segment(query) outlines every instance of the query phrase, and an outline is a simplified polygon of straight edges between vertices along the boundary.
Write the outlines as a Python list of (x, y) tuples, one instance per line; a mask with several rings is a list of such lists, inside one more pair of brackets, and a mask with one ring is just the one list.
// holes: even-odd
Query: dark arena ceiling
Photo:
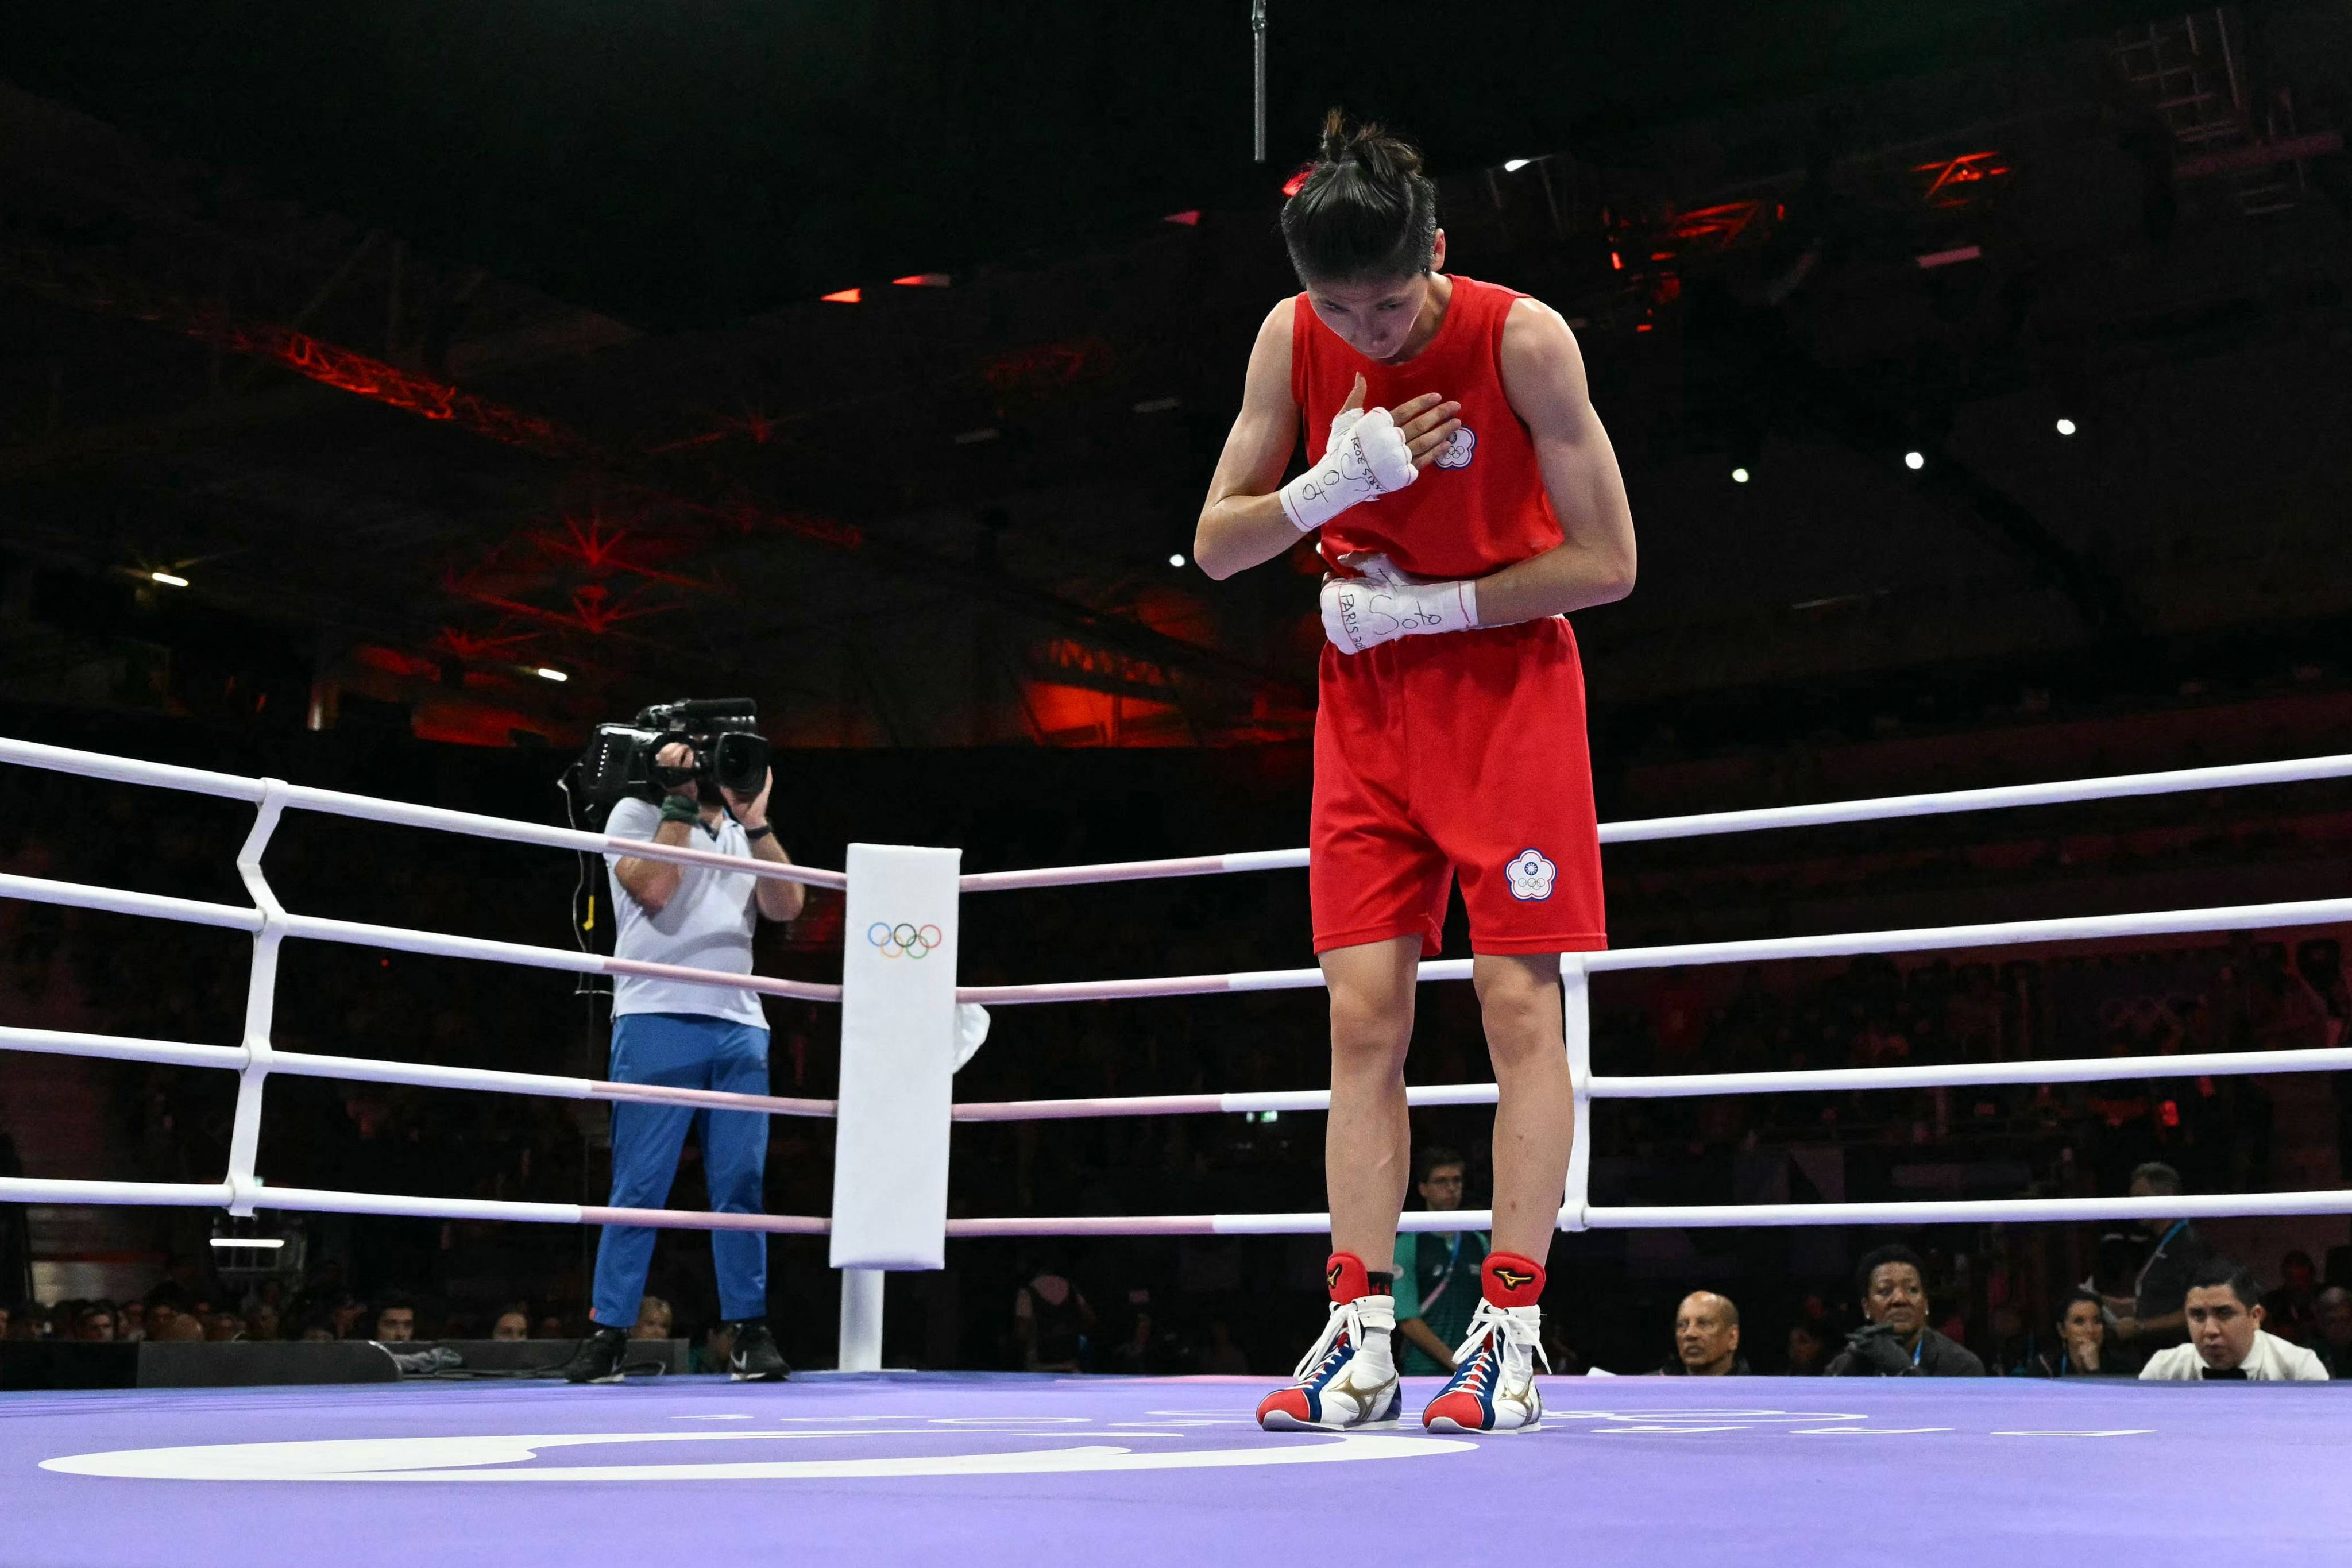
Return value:
[(2331, 0), (2184, 12), (2060, 4), (1355, 7), (1347, 29), (1285, 0), (1270, 6), (1270, 162), (1251, 162), (1247, 4), (1157, 6), (549, 4), (52, 7), (13, 26), (0, 87), (0, 700), (153, 708), (225, 722), (404, 721), (427, 739), (557, 741), (664, 695), (747, 691), (789, 745), (1222, 744), (1298, 739), (1311, 722), (1312, 564), (1208, 584), (1182, 557), (1257, 320), (1292, 285), (1272, 227), (1281, 189), (1328, 104), (1388, 119), (1428, 145), (1455, 268), (1536, 292), (1572, 319), (1628, 479), (1643, 557), (1634, 598), (1579, 618), (1597, 700), (1638, 706), (1943, 668), (2127, 663), (2173, 644), (2252, 632), (2337, 647), (2352, 614), (2348, 509), (2352, 3)]

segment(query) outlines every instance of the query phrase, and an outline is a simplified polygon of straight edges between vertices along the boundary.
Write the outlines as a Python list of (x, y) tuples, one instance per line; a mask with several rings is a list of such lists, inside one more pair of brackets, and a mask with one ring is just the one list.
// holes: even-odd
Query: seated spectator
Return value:
[(190, 1337), (202, 1339), (202, 1326), (199, 1321), (197, 1334), (184, 1337), (173, 1330), (173, 1319), (191, 1316), (196, 1311), (195, 1304), (184, 1288), (173, 1281), (166, 1280), (148, 1291), (144, 1299), (144, 1313), (147, 1336), (154, 1340), (171, 1340)]
[(83, 1302), (78, 1313), (72, 1337), (79, 1341), (107, 1342), (115, 1340), (118, 1321), (112, 1302), (100, 1300)]
[(2299, 1345), (2311, 1346), (2315, 1336), (2316, 1320), (2315, 1290), (2316, 1268), (2310, 1255), (2301, 1250), (2291, 1250), (2282, 1258), (2280, 1285), (2263, 1296), (2264, 1321), (2263, 1331)]
[(306, 1321), (299, 1336), (300, 1342), (334, 1342), (338, 1338), (332, 1321), (323, 1314)]
[[(1480, 1231), (1401, 1233), (1397, 1236), (1394, 1289), (1397, 1320), (1394, 1339), (1397, 1370), (1403, 1375), (1451, 1374), (1454, 1369), (1453, 1352), (1458, 1346), (1482, 1297), (1480, 1275), (1488, 1248), (1487, 1234)], [(1418, 1154), (1416, 1189), (1427, 1211), (1458, 1211), (1464, 1205), (1466, 1162), (1459, 1152), (1444, 1147), (1428, 1147)]]
[[(121, 1303), (116, 1310), (117, 1323), (116, 1338), (121, 1341), (136, 1342), (145, 1337), (144, 1310), (142, 1303), (134, 1300)], [(5, 1332), (0, 1331), (0, 1337), (5, 1337)]]
[(1087, 1337), (1096, 1324), (1095, 1313), (1075, 1285), (1049, 1261), (1017, 1292), (1014, 1307), (1014, 1335), (1024, 1370), (1078, 1372), (1087, 1346)]
[(1927, 1325), (1928, 1305), (1922, 1260), (1908, 1247), (1892, 1244), (1866, 1254), (1857, 1266), (1856, 1284), (1867, 1322), (1848, 1336), (1847, 1345), (1824, 1369), (1828, 1376), (1983, 1376), (1983, 1364), (1972, 1352)]
[(490, 1337), (496, 1342), (521, 1342), (530, 1339), (530, 1325), (527, 1314), (520, 1309), (510, 1308), (500, 1314), (493, 1324)]
[(1740, 1328), (1737, 1305), (1719, 1294), (1703, 1290), (1691, 1293), (1679, 1305), (1674, 1330), (1675, 1352), (1657, 1371), (1663, 1375), (1750, 1375), (1752, 1370), (1739, 1352)]
[(689, 1370), (703, 1373), (717, 1374), (730, 1373), (734, 1337), (733, 1325), (723, 1321), (713, 1325), (707, 1331), (704, 1342), (689, 1354)]
[(415, 1339), (416, 1315), (414, 1301), (405, 1295), (394, 1294), (386, 1298), (377, 1312), (373, 1338), (378, 1343), (411, 1342)]
[(649, 1341), (667, 1340), (673, 1336), (674, 1314), (671, 1306), (662, 1299), (649, 1294), (642, 1297), (636, 1319), (627, 1336), (630, 1340)]
[(2228, 1258), (2213, 1258), (2191, 1279), (2184, 1308), (2191, 1342), (2167, 1349), (2151, 1357), (2139, 1374), (2144, 1381), (2327, 1381), (2328, 1372), (2316, 1354), (2264, 1331), (2260, 1290), (2251, 1271)]
[(2315, 1341), (2311, 1347), (2321, 1358), (2333, 1379), (2352, 1377), (2352, 1291), (2341, 1286), (2330, 1286), (2320, 1293), (2315, 1301)]
[(185, 1321), (202, 1322), (202, 1339), (211, 1342), (229, 1342), (245, 1337), (245, 1322), (233, 1311), (219, 1310), (207, 1312), (200, 1317), (189, 1315)]
[(1791, 1326), (1787, 1336), (1785, 1374), (1792, 1376), (1817, 1376), (1822, 1374), (1824, 1342), (1819, 1331), (1810, 1322), (1801, 1321)]
[(12, 1327), (15, 1318), (10, 1308), (4, 1303), (0, 1303), (0, 1341), (12, 1337)]
[(281, 1337), (281, 1321), (278, 1309), (267, 1302), (257, 1302), (247, 1315), (245, 1321), (245, 1337), (253, 1341), (276, 1341)]
[(196, 1315), (190, 1312), (173, 1312), (167, 1316), (159, 1332), (151, 1329), (150, 1340), (169, 1342), (203, 1342), (206, 1338), (205, 1322)]
[(2064, 1300), (2057, 1324), (2058, 1345), (2038, 1353), (2024, 1370), (2027, 1376), (2057, 1377), (2113, 1373), (2119, 1370), (2111, 1355), (2106, 1354), (2107, 1326), (2105, 1310), (2099, 1293), (2086, 1288), (2078, 1288)]

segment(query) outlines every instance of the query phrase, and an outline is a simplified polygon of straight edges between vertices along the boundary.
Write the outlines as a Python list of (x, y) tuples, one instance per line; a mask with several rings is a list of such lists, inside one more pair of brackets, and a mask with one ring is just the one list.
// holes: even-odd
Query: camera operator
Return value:
[[(735, 871), (608, 854), (621, 958), (747, 974), (752, 970), (752, 935), (759, 918), (785, 922), (799, 914), (804, 894), (799, 884)], [(621, 975), (614, 982), (610, 1075), (614, 1081), (767, 1094), (769, 1032), (757, 994), (688, 982)], [(621, 1103), (612, 1110), (612, 1206), (658, 1207), (666, 1203), (689, 1123), (697, 1123), (712, 1211), (760, 1213), (769, 1120), (763, 1113)], [(744, 795), (714, 784), (692, 747), (671, 742), (655, 754), (660, 802), (632, 796), (613, 805), (605, 831), (614, 836), (789, 864), (766, 816), (773, 773), (764, 771), (756, 795)], [(562, 1372), (572, 1383), (617, 1380), (646, 1282), (656, 1233), (648, 1227), (611, 1226), (603, 1230), (595, 1269), (591, 1334)], [(711, 1237), (722, 1314), (732, 1329), (731, 1375), (737, 1380), (775, 1381), (790, 1374), (766, 1322), (766, 1235), (718, 1229)]]

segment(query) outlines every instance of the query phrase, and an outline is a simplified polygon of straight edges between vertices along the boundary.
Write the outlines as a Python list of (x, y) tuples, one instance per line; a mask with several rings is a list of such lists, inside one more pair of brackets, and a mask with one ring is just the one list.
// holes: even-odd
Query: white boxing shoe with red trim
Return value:
[(1392, 1296), (1370, 1295), (1331, 1306), (1325, 1331), (1296, 1368), (1294, 1384), (1269, 1394), (1256, 1410), (1261, 1427), (1272, 1431), (1305, 1430), (1343, 1432), (1400, 1419), (1402, 1397), (1391, 1346), (1395, 1320)]
[(1538, 1361), (1550, 1371), (1540, 1343), (1540, 1308), (1533, 1306), (1505, 1308), (1482, 1300), (1454, 1359), (1457, 1369), (1449, 1383), (1423, 1411), (1423, 1425), (1435, 1432), (1497, 1433), (1533, 1430), (1540, 1424), (1543, 1405), (1534, 1374)]

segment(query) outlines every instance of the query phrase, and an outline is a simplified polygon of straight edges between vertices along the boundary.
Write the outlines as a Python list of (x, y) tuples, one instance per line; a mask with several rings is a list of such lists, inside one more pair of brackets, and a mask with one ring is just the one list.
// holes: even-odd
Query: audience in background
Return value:
[(2286, 1252), (2281, 1262), (2281, 1284), (2265, 1294), (2262, 1302), (2264, 1311), (2263, 1331), (2298, 1345), (2311, 1346), (2316, 1331), (2316, 1268), (2309, 1253), (2298, 1249)]
[(1825, 1343), (1819, 1331), (1809, 1322), (1801, 1321), (1790, 1326), (1786, 1341), (1784, 1374), (1794, 1376), (1822, 1375), (1824, 1364)]
[(2352, 1378), (2352, 1290), (2341, 1286), (2331, 1286), (2320, 1292), (2315, 1304), (2315, 1341), (2310, 1347), (2321, 1357), (2332, 1379)]
[(2185, 1295), (2184, 1312), (2190, 1342), (2165, 1349), (2150, 1358), (2139, 1375), (2145, 1381), (2328, 1381), (2328, 1371), (2315, 1353), (2270, 1334), (2262, 1327), (2265, 1315), (2259, 1289), (2251, 1271), (2231, 1260), (2217, 1257), (2209, 1258), (2192, 1277)]
[[(2213, 1249), (2189, 1220), (2152, 1221), (2143, 1228), (2156, 1239), (2133, 1280), (2130, 1301), (2116, 1306), (2115, 1340), (2138, 1355), (2180, 1342), (2188, 1334), (2184, 1306), (2189, 1282), (2213, 1256)], [(2134, 1197), (2168, 1197), (2179, 1195), (2183, 1185), (2178, 1170), (2159, 1162), (2147, 1162), (2133, 1171), (2127, 1193)]]
[[(1397, 1319), (1394, 1341), (1398, 1371), (1404, 1375), (1450, 1375), (1454, 1370), (1453, 1353), (1462, 1341), (1481, 1298), (1481, 1271), (1489, 1248), (1487, 1234), (1480, 1231), (1402, 1231), (1398, 1234), (1393, 1289)], [(1415, 1188), (1427, 1212), (1449, 1212), (1464, 1207), (1467, 1162), (1457, 1151), (1441, 1146), (1423, 1147), (1418, 1157)]]
[(2025, 1375), (2053, 1377), (2111, 1374), (2120, 1370), (2107, 1350), (2106, 1308), (2097, 1292), (2087, 1288), (2076, 1288), (2062, 1304), (2056, 1325), (2057, 1342), (2055, 1347), (2040, 1352), (2022, 1371)]
[(1679, 1305), (1674, 1329), (1675, 1352), (1657, 1369), (1661, 1374), (1706, 1376), (1749, 1375), (1752, 1368), (1739, 1352), (1740, 1329), (1738, 1308), (1729, 1299), (1715, 1292), (1701, 1290), (1688, 1295)]
[(490, 1338), (498, 1342), (520, 1342), (530, 1339), (530, 1325), (528, 1314), (520, 1309), (510, 1308), (499, 1315), (492, 1326)]
[(1015, 1295), (1013, 1332), (1023, 1368), (1029, 1371), (1080, 1372), (1096, 1321), (1095, 1311), (1063, 1272), (1057, 1259), (1040, 1268)]
[(1826, 1376), (1983, 1376), (1985, 1373), (1979, 1357), (1927, 1325), (1928, 1304), (1924, 1260), (1908, 1247), (1890, 1244), (1864, 1255), (1856, 1268), (1856, 1286), (1866, 1324), (1849, 1334), (1846, 1346), (1825, 1368)]
[(389, 1297), (379, 1308), (375, 1320), (374, 1340), (383, 1343), (402, 1343), (413, 1342), (416, 1337), (416, 1311), (413, 1299), (404, 1294)]
[(674, 1313), (671, 1305), (661, 1298), (647, 1294), (641, 1299), (637, 1317), (627, 1336), (631, 1340), (655, 1341), (671, 1339), (674, 1321)]

